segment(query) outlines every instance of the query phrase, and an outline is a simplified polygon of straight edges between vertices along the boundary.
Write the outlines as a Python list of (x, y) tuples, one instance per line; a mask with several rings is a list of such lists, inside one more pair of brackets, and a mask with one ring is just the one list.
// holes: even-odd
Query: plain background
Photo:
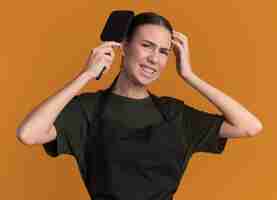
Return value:
[[(41, 145), (25, 146), (17, 141), (15, 135), (16, 128), (23, 118), (38, 104), (61, 88), (78, 74), (83, 68), (90, 50), (100, 44), (99, 37), (107, 17), (113, 9), (130, 9), (136, 12), (153, 11), (165, 16), (170, 20), (176, 30), (189, 36), (192, 68), (199, 77), (239, 102), (262, 121), (264, 128), (260, 135), (246, 139), (230, 139), (222, 155), (203, 153), (195, 154), (191, 160), (175, 196), (175, 199), (245, 200), (276, 199), (277, 162), (275, 154), (276, 144), (276, 126), (274, 114), (276, 98), (275, 90), (276, 78), (276, 35), (277, 1), (273, 0), (256, 1), (251, 0), (175, 1), (100, 1), (86, 0), (72, 1), (68, 0), (52, 1), (10, 1), (1, 2), (0, 15), (1, 32), (0, 30), (1, 102), (1, 151), (0, 180), (1, 199), (39, 200), (78, 199), (90, 199), (81, 179), (77, 166), (73, 158), (66, 155), (55, 158), (47, 156)], [(220, 113), (210, 102), (182, 80), (176, 72), (174, 55), (170, 54), (169, 64), (160, 78), (148, 87), (154, 94), (171, 96), (181, 99), (187, 104), (209, 112)], [(115, 77), (119, 69), (119, 52), (109, 74), (104, 75), (100, 81), (91, 81), (80, 92), (94, 91), (108, 86)]]

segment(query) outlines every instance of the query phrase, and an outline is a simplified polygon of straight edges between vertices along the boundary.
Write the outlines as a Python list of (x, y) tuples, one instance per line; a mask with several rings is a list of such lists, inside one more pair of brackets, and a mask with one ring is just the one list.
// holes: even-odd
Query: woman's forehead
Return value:
[(171, 33), (165, 27), (158, 25), (146, 24), (148, 25), (143, 25), (137, 28), (135, 36), (139, 41), (152, 41), (150, 42), (157, 44), (155, 45), (161, 46), (167, 48), (169, 48), (171, 44)]

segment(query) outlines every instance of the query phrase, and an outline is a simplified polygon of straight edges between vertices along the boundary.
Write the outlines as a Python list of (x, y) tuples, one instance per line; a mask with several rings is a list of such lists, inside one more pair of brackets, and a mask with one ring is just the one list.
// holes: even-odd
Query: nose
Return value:
[(158, 53), (157, 51), (153, 50), (148, 57), (148, 61), (152, 64), (154, 64), (158, 63), (159, 60)]

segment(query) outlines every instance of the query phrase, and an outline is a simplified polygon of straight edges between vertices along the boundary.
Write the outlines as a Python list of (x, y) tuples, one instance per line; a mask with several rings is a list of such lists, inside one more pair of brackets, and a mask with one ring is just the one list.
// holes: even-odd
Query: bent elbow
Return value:
[(25, 145), (31, 145), (35, 144), (34, 140), (25, 133), (24, 132), (19, 129), (21, 128), (17, 128), (16, 131), (16, 137), (19, 141), (20, 142)]

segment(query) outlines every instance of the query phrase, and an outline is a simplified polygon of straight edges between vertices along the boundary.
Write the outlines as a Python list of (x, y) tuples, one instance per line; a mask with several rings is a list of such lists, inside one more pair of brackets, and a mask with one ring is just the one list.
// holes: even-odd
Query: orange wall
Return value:
[[(272, 111), (276, 109), (274, 97), (276, 97), (274, 89), (276, 82), (276, 58), (273, 54), (276, 50), (276, 10), (277, 4), (276, 0), (255, 1), (249, 0), (181, 1), (135, 1), (94, 1), (90, 0), (68, 1), (37, 1), (33, 0), (15, 1), (2, 1), (0, 9), (1, 30), (0, 35), (0, 64), (2, 72), (0, 88), (2, 93), (1, 138), (1, 158), (0, 173), (1, 199), (41, 200), (70, 199), (88, 199), (88, 195), (80, 177), (76, 164), (72, 157), (62, 156), (54, 159), (47, 156), (40, 145), (29, 147), (18, 142), (15, 137), (16, 126), (32, 108), (62, 87), (82, 70), (90, 49), (100, 44), (99, 36), (108, 14), (114, 9), (130, 9), (137, 12), (146, 11), (155, 11), (168, 18), (172, 23), (175, 29), (188, 35), (193, 69), (200, 77), (236, 100), (263, 121), (264, 128), (261, 134), (255, 138), (230, 140), (223, 154), (217, 155), (201, 153), (193, 157), (175, 196), (176, 199), (209, 199), (213, 200), (254, 199), (277, 199), (276, 184), (277, 176), (276, 172), (277, 162), (275, 155), (271, 156), (275, 151), (277, 136), (275, 118)], [(176, 72), (172, 54), (168, 66), (159, 80), (150, 85), (150, 90), (159, 95), (167, 95), (182, 99), (188, 104), (211, 112), (219, 112), (211, 103), (183, 81)], [(118, 71), (119, 57), (117, 57), (112, 69), (99, 81), (91, 81), (82, 91), (95, 91), (110, 84)]]

